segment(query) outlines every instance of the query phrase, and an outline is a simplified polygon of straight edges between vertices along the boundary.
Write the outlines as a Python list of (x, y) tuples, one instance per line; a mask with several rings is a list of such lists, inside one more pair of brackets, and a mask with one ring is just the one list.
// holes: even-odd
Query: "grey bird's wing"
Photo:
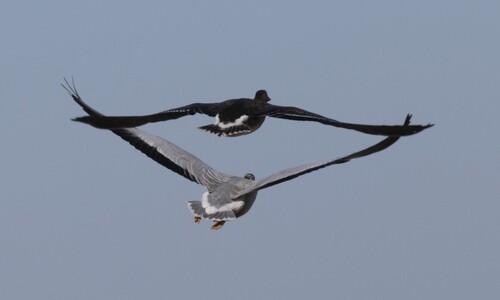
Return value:
[[(215, 190), (219, 185), (228, 180), (231, 176), (217, 171), (206, 164), (195, 156), (164, 139), (135, 128), (129, 128), (125, 129), (112, 129), (111, 131), (160, 164), (190, 180), (204, 186), (210, 191)], [(90, 116), (104, 116), (92, 108), (83, 101), (76, 90), (74, 83), (70, 85), (68, 81), (64, 78), (66, 85), (62, 85), (68, 92), (76, 103), (80, 105)]]
[(266, 116), (290, 120), (309, 121), (313, 121), (340, 128), (349, 129), (367, 134), (387, 136), (405, 136), (412, 135), (433, 126), (433, 124), (421, 125), (378, 125), (358, 124), (342, 122), (295, 107), (278, 106), (266, 103), (266, 106), (258, 113)]
[[(244, 190), (242, 190), (236, 195), (233, 197), (238, 197), (256, 190), (264, 189), (283, 182), (293, 179), (297, 177), (326, 167), (332, 165), (345, 163), (353, 159), (354, 159), (370, 155), (383, 150), (394, 144), (400, 137), (398, 136), (391, 136), (372, 146), (346, 156), (340, 158), (312, 163), (287, 169), (268, 176), (258, 181), (253, 185)], [(412, 115), (407, 115), (403, 126), (408, 126)]]

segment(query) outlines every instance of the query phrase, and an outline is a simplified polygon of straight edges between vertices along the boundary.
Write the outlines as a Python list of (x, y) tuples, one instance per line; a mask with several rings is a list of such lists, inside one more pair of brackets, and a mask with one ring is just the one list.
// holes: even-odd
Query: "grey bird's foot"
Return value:
[(194, 217), (194, 221), (197, 225), (198, 224), (201, 222), (201, 217), (197, 216)]
[(213, 225), (211, 227), (212, 230), (218, 230), (222, 228), (226, 221), (214, 221)]

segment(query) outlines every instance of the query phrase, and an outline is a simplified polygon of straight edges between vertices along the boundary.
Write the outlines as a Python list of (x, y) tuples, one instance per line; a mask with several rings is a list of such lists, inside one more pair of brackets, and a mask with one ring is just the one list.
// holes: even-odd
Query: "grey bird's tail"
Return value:
[(236, 217), (233, 211), (229, 210), (225, 211), (217, 212), (216, 213), (208, 215), (208, 219), (216, 221), (227, 221), (236, 219)]
[(202, 206), (202, 205), (201, 201), (188, 201), (188, 207), (195, 217), (198, 217), (207, 218), (208, 216), (205, 211), (205, 210)]
[(208, 219), (216, 221), (227, 221), (236, 219), (236, 216), (233, 211), (230, 210), (217, 212), (209, 215), (206, 212), (202, 205), (201, 201), (188, 201), (188, 207), (195, 217), (199, 217), (204, 219)]

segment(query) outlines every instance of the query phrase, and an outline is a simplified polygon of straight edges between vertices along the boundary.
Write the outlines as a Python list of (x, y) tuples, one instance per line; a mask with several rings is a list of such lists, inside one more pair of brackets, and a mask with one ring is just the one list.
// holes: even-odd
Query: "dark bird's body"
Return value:
[(326, 125), (353, 130), (368, 134), (387, 136), (406, 136), (415, 134), (433, 125), (411, 125), (407, 126), (397, 125), (371, 125), (347, 123), (328, 118), (296, 107), (279, 106), (270, 104), (270, 98), (265, 90), (258, 90), (254, 99), (245, 98), (228, 100), (216, 103), (195, 103), (154, 114), (138, 116), (83, 116), (73, 120), (83, 122), (98, 128), (110, 129), (136, 127), (149, 123), (177, 119), (181, 117), (198, 113), (207, 115), (215, 118), (214, 124), (198, 127), (208, 132), (222, 136), (234, 137), (249, 134), (260, 128), (264, 121), (266, 116), (290, 120), (307, 121), (315, 121)]

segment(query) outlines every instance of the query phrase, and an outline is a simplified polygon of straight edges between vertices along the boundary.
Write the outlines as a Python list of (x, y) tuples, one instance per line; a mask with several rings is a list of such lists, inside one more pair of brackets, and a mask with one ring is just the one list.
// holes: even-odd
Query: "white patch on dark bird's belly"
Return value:
[(215, 120), (214, 125), (217, 125), (219, 128), (224, 129), (225, 129), (236, 126), (244, 125), (246, 121), (247, 121), (249, 117), (247, 115), (243, 115), (231, 122), (221, 122), (219, 118), (219, 117), (218, 113), (215, 117)]

